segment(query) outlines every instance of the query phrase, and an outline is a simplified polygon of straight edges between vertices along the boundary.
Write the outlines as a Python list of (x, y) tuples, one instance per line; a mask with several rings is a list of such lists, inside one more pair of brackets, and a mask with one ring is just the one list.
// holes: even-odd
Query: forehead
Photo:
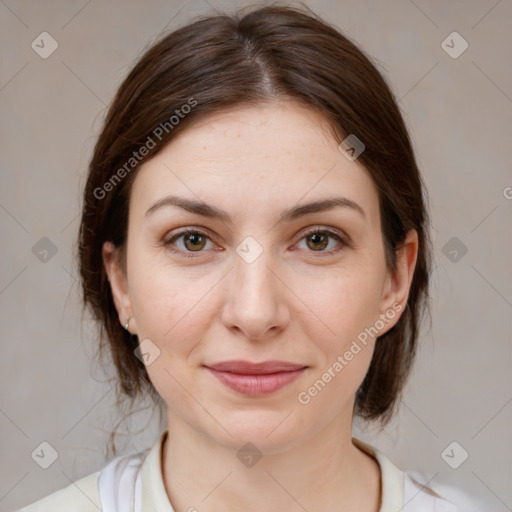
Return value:
[(141, 215), (155, 202), (167, 194), (177, 194), (215, 204), (225, 210), (249, 210), (254, 213), (284, 208), (284, 202), (288, 205), (333, 195), (337, 193), (362, 204), (370, 216), (378, 214), (378, 194), (369, 173), (357, 160), (351, 162), (342, 153), (333, 137), (328, 120), (319, 113), (294, 102), (282, 102), (270, 104), (238, 107), (210, 115), (191, 124), (139, 170), (132, 189), (133, 206)]

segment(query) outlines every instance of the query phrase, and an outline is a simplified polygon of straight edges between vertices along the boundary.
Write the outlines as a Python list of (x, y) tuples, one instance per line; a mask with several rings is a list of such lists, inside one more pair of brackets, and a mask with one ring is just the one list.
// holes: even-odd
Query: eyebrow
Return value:
[[(296, 206), (285, 210), (281, 213), (279, 222), (288, 222), (309, 214), (331, 210), (337, 208), (348, 208), (353, 210), (366, 217), (364, 209), (353, 200), (343, 197), (331, 197)], [(232, 221), (228, 213), (218, 208), (201, 201), (170, 195), (159, 200), (150, 207), (145, 214), (145, 218), (157, 210), (165, 206), (176, 206), (192, 213), (206, 217), (220, 220), (228, 224), (232, 224)]]

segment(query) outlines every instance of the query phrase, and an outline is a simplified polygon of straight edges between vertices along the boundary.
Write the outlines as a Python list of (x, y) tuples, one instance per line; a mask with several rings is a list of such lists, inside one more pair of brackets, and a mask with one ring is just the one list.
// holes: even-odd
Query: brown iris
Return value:
[[(321, 250), (325, 248), (328, 244), (328, 236), (324, 234), (314, 233), (307, 237), (308, 243), (308, 247), (314, 250)], [(311, 246), (309, 242), (313, 240), (313, 244), (321, 244), (319, 245), (315, 245)]]
[(203, 249), (205, 244), (205, 237), (199, 234), (185, 234), (184, 237), (184, 245), (188, 250), (195, 251)]

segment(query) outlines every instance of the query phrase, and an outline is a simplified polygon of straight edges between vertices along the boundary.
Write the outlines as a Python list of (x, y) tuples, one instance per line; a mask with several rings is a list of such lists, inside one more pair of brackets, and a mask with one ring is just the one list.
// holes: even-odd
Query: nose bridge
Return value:
[(260, 302), (260, 299), (264, 299), (264, 302), (270, 305), (273, 301), (277, 299), (276, 295), (279, 291), (276, 286), (276, 279), (275, 274), (269, 270), (276, 265), (273, 261), (272, 252), (269, 247), (264, 248), (251, 237), (247, 237), (237, 248), (238, 257), (235, 264), (235, 281), (234, 285), (239, 296), (240, 300), (251, 303), (255, 301)]
[(283, 286), (276, 275), (275, 266), (270, 249), (265, 249), (253, 240), (246, 240), (238, 246), (233, 270), (231, 274), (229, 300), (224, 306), (223, 319), (227, 327), (237, 327), (245, 333), (249, 338), (257, 338), (263, 336), (269, 329), (284, 326), (288, 319)]

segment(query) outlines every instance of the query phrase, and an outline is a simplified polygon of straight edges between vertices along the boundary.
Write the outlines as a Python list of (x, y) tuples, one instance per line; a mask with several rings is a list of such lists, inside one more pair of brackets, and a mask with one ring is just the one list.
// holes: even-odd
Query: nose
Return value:
[(264, 340), (273, 338), (284, 330), (290, 321), (290, 313), (288, 304), (289, 294), (283, 278), (269, 256), (270, 251), (265, 251), (253, 262), (249, 263), (240, 257), (236, 256), (233, 270), (227, 276), (229, 280), (226, 291), (226, 296), (221, 317), (224, 324), (229, 330), (234, 331), (250, 340)]

